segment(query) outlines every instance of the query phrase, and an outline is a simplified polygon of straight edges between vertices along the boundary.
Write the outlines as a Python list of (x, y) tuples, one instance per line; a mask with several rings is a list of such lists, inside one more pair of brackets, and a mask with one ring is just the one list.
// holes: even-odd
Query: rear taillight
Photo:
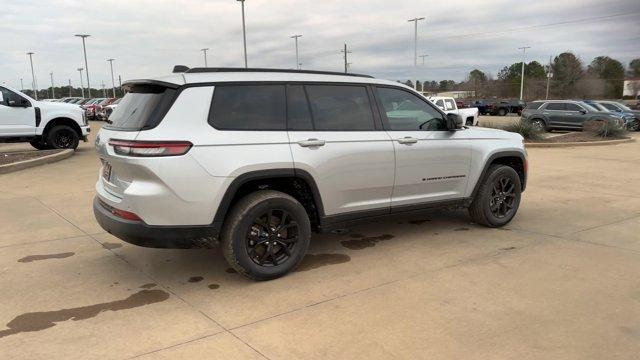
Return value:
[(133, 141), (113, 139), (109, 141), (109, 145), (113, 147), (116, 154), (120, 155), (138, 157), (152, 157), (175, 156), (185, 155), (193, 145), (191, 142), (185, 141)]
[(101, 200), (100, 199), (100, 204), (106, 209), (114, 215), (127, 220), (136, 221), (142, 221), (142, 219), (137, 215), (135, 213), (119, 209), (118, 209), (107, 204)]

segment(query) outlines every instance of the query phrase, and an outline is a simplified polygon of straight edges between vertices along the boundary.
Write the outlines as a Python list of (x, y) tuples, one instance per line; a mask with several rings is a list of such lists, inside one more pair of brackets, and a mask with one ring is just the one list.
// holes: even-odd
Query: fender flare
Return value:
[(517, 157), (521, 159), (523, 166), (525, 170), (523, 180), (521, 186), (521, 190), (524, 191), (526, 187), (527, 178), (526, 161), (526, 157), (524, 153), (519, 151), (499, 151), (489, 156), (485, 162), (483, 169), (478, 179), (470, 196), (470, 198), (472, 201), (475, 197), (478, 191), (482, 181), (484, 181), (487, 174), (489, 168), (493, 162), (497, 159), (507, 157)]

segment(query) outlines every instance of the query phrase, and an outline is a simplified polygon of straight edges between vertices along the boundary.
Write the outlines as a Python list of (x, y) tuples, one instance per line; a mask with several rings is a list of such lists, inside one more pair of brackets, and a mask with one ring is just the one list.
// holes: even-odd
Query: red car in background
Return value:
[(117, 98), (100, 98), (96, 99), (88, 105), (85, 106), (85, 111), (88, 119), (97, 119), (98, 115), (104, 106), (111, 104)]

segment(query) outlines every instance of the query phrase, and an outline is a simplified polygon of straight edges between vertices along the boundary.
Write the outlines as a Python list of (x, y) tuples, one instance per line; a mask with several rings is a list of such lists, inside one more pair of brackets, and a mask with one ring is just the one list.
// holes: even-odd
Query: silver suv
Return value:
[(324, 72), (259, 69), (177, 68), (171, 76), (126, 82), (127, 93), (98, 135), (96, 146), (102, 165), (93, 211), (102, 228), (125, 241), (147, 247), (178, 248), (207, 247), (220, 243), (231, 266), (251, 279), (264, 280), (283, 276), (301, 261), (309, 245), (311, 233), (342, 229), (357, 221), (436, 208), (466, 206), (475, 222), (492, 227), (506, 225), (516, 214), (527, 177), (526, 153), (521, 135), (493, 129), (463, 127), (459, 116), (445, 114), (420, 94), (404, 85), (367, 76)]

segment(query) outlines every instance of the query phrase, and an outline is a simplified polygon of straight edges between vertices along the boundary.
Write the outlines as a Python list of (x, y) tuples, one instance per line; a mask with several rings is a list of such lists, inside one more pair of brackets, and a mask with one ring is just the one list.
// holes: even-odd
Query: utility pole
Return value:
[(208, 48), (204, 48), (200, 50), (204, 53), (204, 61), (205, 67), (208, 67), (207, 60), (207, 51), (210, 49)]
[(122, 84), (121, 75), (118, 75), (119, 81), (119, 87), (122, 88)]
[[(417, 53), (418, 39), (417, 41), (418, 33), (417, 29), (418, 27), (418, 21), (424, 20), (426, 18), (422, 17), (419, 17), (421, 18), (417, 18), (409, 19), (408, 22), (414, 22), (414, 72), (417, 72)], [(414, 80), (414, 89), (418, 90), (417, 89), (417, 81)], [(413, 74), (416, 75), (417, 78), (417, 74)]]
[(51, 81), (52, 97), (53, 98), (55, 99), (54, 81), (53, 78), (53, 72), (50, 73)]
[(82, 71), (85, 69), (81, 68), (76, 69), (79, 71), (80, 77), (80, 83), (82, 98), (84, 98), (85, 97), (84, 90), (83, 82)]
[(104, 81), (101, 81), (102, 88), (103, 92), (103, 97), (105, 98), (107, 97), (106, 93), (106, 89), (105, 86)]
[(85, 66), (86, 71), (87, 83), (88, 96), (90, 99), (91, 95), (91, 92), (89, 76), (88, 64), (87, 60), (86, 49), (85, 39), (91, 35), (85, 34), (77, 34), (74, 36), (82, 38), (83, 50), (84, 54)]
[(299, 71), (301, 68), (299, 59), (298, 42), (298, 38), (302, 37), (301, 33), (290, 37), (291, 39), (292, 37), (295, 41), (295, 45), (296, 63), (296, 67)]
[(71, 79), (68, 79), (69, 89), (69, 97), (72, 97), (72, 90)]
[(425, 64), (425, 58), (429, 56), (426, 54), (423, 55), (419, 55), (420, 58), (422, 58), (422, 66), (426, 65)]
[(550, 56), (549, 61), (549, 63), (547, 75), (547, 80), (546, 93), (545, 100), (548, 100), (549, 95), (550, 81), (550, 80), (553, 75), (551, 67), (552, 63), (552, 56)]
[(348, 61), (348, 54), (351, 53), (353, 52), (349, 50), (348, 51), (347, 45), (348, 44), (344, 43), (344, 49), (340, 51), (343, 53), (344, 53), (344, 72), (347, 73), (348, 73), (349, 62)]
[(20, 78), (21, 90), (21, 92), (24, 92), (23, 78)]
[(113, 69), (113, 61), (116, 59), (111, 58), (106, 60), (110, 63), (111, 78), (112, 80), (112, 85), (113, 97), (115, 98), (116, 96), (115, 85)]
[(246, 34), (245, 17), (245, 11), (244, 4), (245, 0), (236, 0), (240, 2), (241, 2), (242, 16), (242, 23), (243, 35), (244, 55), (244, 63), (246, 69), (248, 67), (247, 56)]
[(526, 49), (531, 48), (530, 46), (524, 46), (517, 49), (523, 49), (523, 55), (521, 71), (521, 77), (520, 96), (520, 100), (523, 100), (523, 93), (524, 75), (524, 71), (525, 55)]
[(37, 87), (33, 63), (32, 56), (34, 53), (35, 52), (28, 52), (27, 55), (29, 56), (31, 69), (32, 75), (32, 87), (34, 94), (34, 99), (37, 100), (38, 100)]

